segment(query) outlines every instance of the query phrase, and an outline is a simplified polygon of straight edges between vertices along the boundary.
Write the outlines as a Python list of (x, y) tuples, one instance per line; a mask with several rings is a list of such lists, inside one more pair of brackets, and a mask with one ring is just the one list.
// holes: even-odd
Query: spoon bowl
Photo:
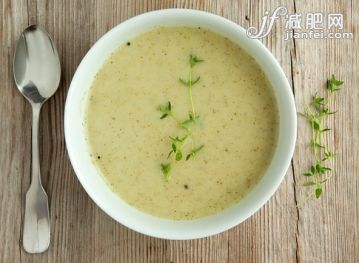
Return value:
[(52, 96), (57, 89), (60, 81), (61, 72), (60, 67), (60, 63), (57, 51), (52, 39), (43, 29), (36, 25), (31, 25), (24, 30), (17, 43), (13, 66), (15, 82), (21, 93), (31, 102), (38, 103), (42, 103)]

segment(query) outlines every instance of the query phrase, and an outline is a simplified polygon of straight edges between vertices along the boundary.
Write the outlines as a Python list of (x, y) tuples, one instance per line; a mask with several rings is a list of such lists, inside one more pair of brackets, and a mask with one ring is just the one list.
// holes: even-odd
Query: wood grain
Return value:
[[(318, 1), (269, 0), (257, 1), (223, 0), (215, 1), (107, 0), (76, 0), (53, 1), (47, 0), (0, 0), (0, 57), (1, 61), (0, 74), (0, 148), (0, 234), (3, 238), (0, 247), (0, 262), (215, 262), (358, 262), (359, 258), (359, 166), (358, 145), (359, 117), (358, 62), (358, 30), (359, 4), (354, 0), (343, 2), (322, 0)], [(63, 123), (63, 112), (67, 91), (74, 72), (86, 52), (97, 39), (112, 27), (125, 20), (143, 12), (165, 8), (190, 8), (203, 10), (221, 15), (245, 27), (260, 25), (261, 17), (265, 10), (272, 10), (281, 5), (286, 6), (291, 14), (321, 11), (344, 13), (346, 31), (354, 33), (354, 40), (283, 40), (283, 24), (277, 23), (272, 33), (262, 41), (279, 61), (292, 85), (297, 105), (303, 105), (317, 89), (323, 88), (327, 77), (333, 73), (345, 81), (345, 88), (332, 105), (340, 111), (328, 124), (335, 130), (327, 139), (338, 154), (334, 164), (335, 175), (330, 182), (323, 197), (298, 208), (296, 204), (305, 196), (302, 173), (310, 163), (310, 153), (306, 145), (310, 135), (304, 120), (299, 120), (297, 145), (293, 163), (279, 189), (266, 205), (253, 216), (238, 226), (224, 233), (203, 239), (184, 241), (169, 241), (148, 237), (128, 229), (105, 215), (90, 199), (77, 180), (69, 162), (64, 142)], [(23, 198), (29, 184), (30, 164), (30, 108), (16, 89), (12, 77), (12, 60), (16, 40), (27, 25), (34, 23), (41, 25), (54, 37), (59, 53), (62, 66), (62, 78), (59, 90), (51, 100), (44, 106), (41, 117), (40, 139), (41, 147), (41, 165), (43, 181), (50, 198), (52, 237), (50, 249), (41, 255), (30, 255), (23, 251), (20, 244)]]
[[(334, 40), (297, 40), (293, 66), (293, 82), (295, 89), (297, 106), (309, 101), (311, 95), (317, 90), (324, 89), (327, 77), (334, 73), (345, 82), (345, 87), (331, 105), (335, 109), (340, 111), (330, 119), (328, 125), (334, 129), (327, 138), (330, 145), (337, 154), (334, 164), (334, 176), (327, 185), (326, 193), (320, 200), (308, 203), (299, 209), (298, 235), (298, 253), (300, 261), (305, 262), (359, 262), (359, 219), (358, 198), (359, 194), (358, 161), (358, 139), (355, 131), (359, 131), (358, 120), (359, 108), (357, 103), (359, 94), (357, 87), (359, 81), (359, 77), (356, 73), (358, 65), (358, 57), (355, 51), (359, 44), (357, 35), (351, 40), (338, 39)], [(294, 158), (295, 175), (297, 184), (296, 191), (298, 196), (302, 201), (305, 196), (303, 187), (299, 187), (304, 181), (302, 174), (310, 163), (310, 150), (306, 145), (309, 141), (309, 132), (303, 120), (299, 120), (297, 151)], [(310, 10), (322, 10), (326, 13), (338, 12), (344, 14), (344, 28), (348, 31), (357, 34), (358, 26), (357, 20), (359, 7), (357, 1), (343, 3), (322, 1), (317, 1), (310, 6)], [(309, 5), (298, 1), (296, 8), (297, 13), (304, 13)]]

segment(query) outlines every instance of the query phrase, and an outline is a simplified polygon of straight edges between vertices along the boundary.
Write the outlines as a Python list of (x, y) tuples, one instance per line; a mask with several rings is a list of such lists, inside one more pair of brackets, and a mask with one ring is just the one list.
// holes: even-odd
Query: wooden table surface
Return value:
[[(242, 1), (238, 0), (204, 1), (119, 0), (99, 1), (1, 0), (0, 5), (0, 84), (0, 237), (0, 262), (188, 262), (359, 262), (359, 158), (358, 154), (359, 146), (359, 103), (358, 44), (359, 1), (316, 1), (284, 0)], [(270, 201), (253, 216), (235, 228), (212, 237), (187, 241), (169, 241), (148, 237), (133, 231), (117, 223), (98, 208), (91, 200), (77, 180), (68, 158), (64, 140), (63, 121), (64, 107), (67, 91), (75, 70), (82, 58), (94, 42), (109, 29), (127, 19), (147, 11), (165, 8), (190, 8), (203, 10), (221, 15), (246, 28), (252, 25), (258, 27), (265, 10), (272, 10), (281, 5), (287, 7), (290, 13), (322, 12), (326, 13), (342, 13), (344, 17), (344, 30), (354, 34), (354, 39), (318, 40), (284, 40), (283, 23), (278, 23), (267, 37), (261, 40), (279, 61), (292, 87), (299, 111), (315, 91), (324, 88), (327, 77), (334, 73), (345, 82), (345, 86), (331, 105), (340, 111), (330, 119), (329, 125), (334, 129), (327, 138), (329, 143), (337, 154), (334, 163), (334, 175), (328, 184), (322, 197), (318, 200), (312, 200), (300, 207), (295, 206), (307, 193), (302, 185), (305, 180), (303, 174), (310, 162), (310, 150), (307, 146), (311, 133), (303, 119), (298, 121), (298, 137), (293, 161), (282, 184)], [(41, 25), (52, 34), (59, 52), (62, 68), (62, 78), (59, 90), (44, 106), (41, 117), (40, 141), (42, 180), (50, 199), (52, 237), (49, 251), (39, 255), (28, 255), (21, 247), (21, 227), (24, 197), (30, 181), (30, 163), (31, 113), (29, 105), (16, 89), (12, 75), (12, 60), (16, 41), (24, 27), (35, 23)]]

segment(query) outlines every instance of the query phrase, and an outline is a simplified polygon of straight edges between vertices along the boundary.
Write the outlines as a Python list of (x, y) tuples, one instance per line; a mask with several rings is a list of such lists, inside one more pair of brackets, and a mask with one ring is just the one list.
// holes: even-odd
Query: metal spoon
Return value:
[(17, 43), (13, 66), (14, 76), (17, 87), (24, 97), (31, 103), (32, 109), (32, 156), (31, 183), (26, 195), (22, 240), (24, 250), (29, 253), (39, 253), (44, 252), (48, 248), (50, 241), (50, 224), (48, 198), (46, 193), (42, 186), (41, 181), (38, 144), (38, 136), (39, 118), (41, 107), (45, 101), (53, 95), (57, 89), (60, 81), (61, 69), (58, 54), (55, 46), (49, 34), (36, 25), (32, 25), (25, 29), (21, 35)]

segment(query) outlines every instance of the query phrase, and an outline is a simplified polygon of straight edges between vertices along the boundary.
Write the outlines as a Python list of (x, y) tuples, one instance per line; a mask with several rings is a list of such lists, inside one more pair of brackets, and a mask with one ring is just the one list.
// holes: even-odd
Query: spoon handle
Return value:
[(48, 198), (46, 193), (42, 186), (41, 181), (39, 158), (38, 135), (39, 121), (39, 117), (42, 104), (40, 103), (31, 103), (32, 107), (32, 158), (31, 181), (30, 186), (26, 194), (24, 218), (23, 229), (22, 242), (24, 250), (29, 253), (40, 253), (46, 251), (50, 242), (50, 226), (49, 213)]

